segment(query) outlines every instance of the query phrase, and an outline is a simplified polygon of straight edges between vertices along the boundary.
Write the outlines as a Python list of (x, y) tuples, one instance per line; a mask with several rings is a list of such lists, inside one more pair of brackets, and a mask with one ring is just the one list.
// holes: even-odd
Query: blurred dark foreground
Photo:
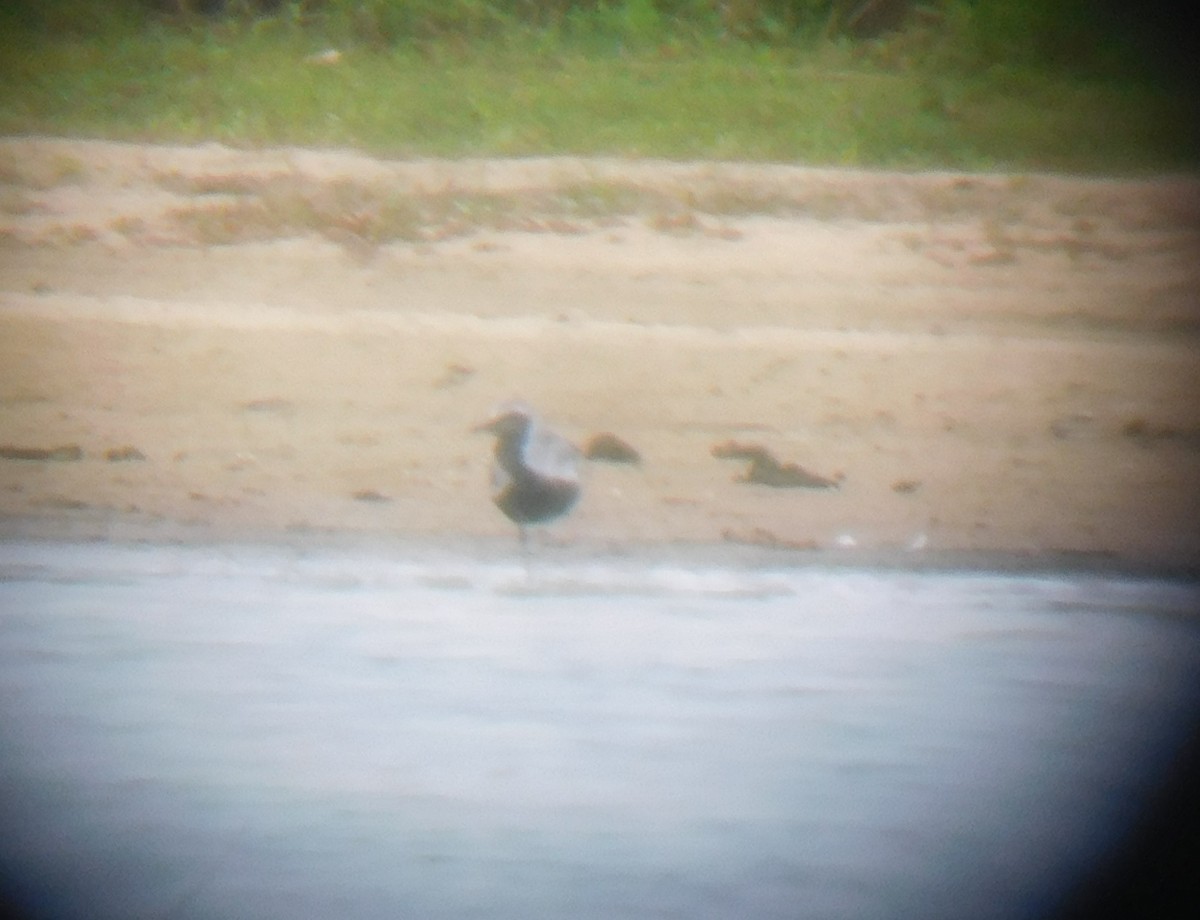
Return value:
[(528, 567), (500, 555), (263, 547), (0, 543), (0, 872), (8, 899), (21, 916), (55, 918), (606, 918), (610, 917), (1029, 918), (1109, 915), (1193, 916), (1198, 900), (1189, 857), (1196, 843), (1195, 734), (1200, 714), (1200, 588), (1190, 583), (1083, 573), (912, 572), (572, 557), (546, 551)]

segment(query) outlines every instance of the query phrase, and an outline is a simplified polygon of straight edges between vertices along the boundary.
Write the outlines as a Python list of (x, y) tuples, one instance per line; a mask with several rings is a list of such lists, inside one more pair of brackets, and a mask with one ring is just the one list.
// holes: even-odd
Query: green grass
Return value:
[(1103, 173), (1195, 168), (1195, 115), (1184, 98), (1145, 81), (1124, 81), (990, 67), (977, 72), (913, 63), (921, 54), (888, 55), (889, 46), (809, 41), (781, 47), (698, 39), (638, 45), (511, 26), (483, 37), (378, 45), (343, 36), (341, 61), (325, 67), (305, 60), (328, 45), (330, 35), (282, 19), (215, 23), (117, 23), (96, 34), (4, 31), (0, 43), (0, 132), (179, 142), (215, 140), (237, 145), (348, 146), (394, 156), (440, 156), (580, 154), (802, 162), (835, 165), (1017, 170), (1048, 169)]

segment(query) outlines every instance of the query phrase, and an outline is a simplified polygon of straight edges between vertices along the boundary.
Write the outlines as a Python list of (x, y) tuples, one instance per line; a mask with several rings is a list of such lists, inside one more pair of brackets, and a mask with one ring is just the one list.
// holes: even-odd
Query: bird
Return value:
[(497, 407), (488, 420), (475, 427), (473, 431), (493, 434), (496, 438), (491, 475), (492, 501), (517, 526), (522, 550), (528, 550), (528, 527), (551, 522), (568, 514), (579, 500), (582, 490), (580, 472), (581, 453), (575, 445), (545, 425), (529, 405), (519, 400), (510, 400)]

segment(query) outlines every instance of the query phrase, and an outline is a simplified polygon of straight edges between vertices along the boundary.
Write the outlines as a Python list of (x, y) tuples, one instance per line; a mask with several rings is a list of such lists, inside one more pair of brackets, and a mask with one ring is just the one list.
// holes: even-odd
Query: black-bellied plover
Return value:
[(499, 406), (488, 420), (473, 430), (495, 434), (496, 440), (491, 476), (493, 501), (502, 512), (518, 526), (522, 548), (527, 547), (529, 526), (550, 522), (568, 513), (579, 499), (581, 492), (580, 469), (581, 452), (570, 442), (544, 425), (530, 406), (520, 401), (510, 401)]

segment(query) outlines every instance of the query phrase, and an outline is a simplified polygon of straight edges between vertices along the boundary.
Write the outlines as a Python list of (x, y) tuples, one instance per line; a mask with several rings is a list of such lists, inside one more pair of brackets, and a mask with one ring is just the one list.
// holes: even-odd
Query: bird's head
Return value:
[(502, 438), (509, 438), (518, 436), (525, 432), (533, 421), (534, 414), (530, 405), (518, 400), (512, 400), (497, 406), (488, 419), (473, 428), (473, 432), (490, 433)]

